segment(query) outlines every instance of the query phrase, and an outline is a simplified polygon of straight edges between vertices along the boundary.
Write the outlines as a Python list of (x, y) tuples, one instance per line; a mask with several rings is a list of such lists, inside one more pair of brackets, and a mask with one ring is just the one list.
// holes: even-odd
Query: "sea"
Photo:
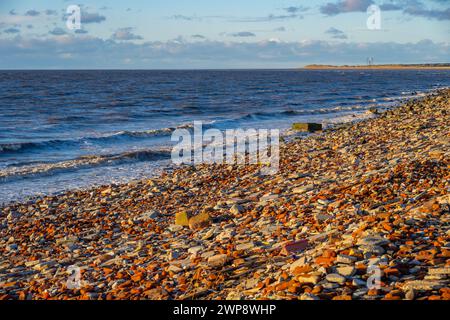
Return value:
[(283, 70), (90, 70), (0, 71), (0, 203), (26, 200), (35, 196), (57, 194), (69, 189), (84, 188), (113, 183), (122, 183), (154, 176), (171, 165), (172, 132), (178, 128), (192, 129), (193, 121), (202, 121), (204, 129), (215, 128), (220, 130), (257, 128), (288, 130), (294, 122), (308, 122), (334, 123), (359, 119), (371, 108), (390, 108), (407, 99), (422, 96), (434, 90), (450, 86), (450, 70), (301, 70)]

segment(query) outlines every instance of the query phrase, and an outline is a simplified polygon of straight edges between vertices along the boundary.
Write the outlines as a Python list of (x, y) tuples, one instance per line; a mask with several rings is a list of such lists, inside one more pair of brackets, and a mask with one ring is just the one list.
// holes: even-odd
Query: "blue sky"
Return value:
[[(56, 69), (113, 68), (177, 69), (204, 68), (293, 68), (313, 63), (342, 64), (364, 64), (368, 57), (373, 57), (376, 63), (405, 63), (450, 62), (450, 0), (331, 0), (319, 1), (287, 0), (191, 0), (172, 0), (87, 1), (77, 2), (61, 0), (27, 1), (4, 1), (0, 1), (0, 68), (37, 69), (43, 68)], [(80, 5), (82, 30), (75, 31), (67, 29), (65, 18), (66, 8), (72, 4)], [(367, 6), (377, 4), (381, 10), (381, 30), (369, 30), (365, 24), (368, 18)]]

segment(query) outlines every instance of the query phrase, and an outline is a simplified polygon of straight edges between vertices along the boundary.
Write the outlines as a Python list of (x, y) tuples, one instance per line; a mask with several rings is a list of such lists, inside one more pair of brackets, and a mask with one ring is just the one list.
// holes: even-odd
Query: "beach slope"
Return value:
[[(343, 125), (280, 146), (280, 171), (275, 175), (260, 175), (258, 166), (201, 165), (196, 167), (185, 167), (157, 178), (123, 185), (110, 185), (83, 191), (69, 191), (62, 195), (45, 197), (0, 208), (0, 299), (261, 299), (449, 299), (450, 245), (450, 193), (450, 89), (408, 102), (367, 121)], [(69, 273), (79, 270), (79, 279)]]

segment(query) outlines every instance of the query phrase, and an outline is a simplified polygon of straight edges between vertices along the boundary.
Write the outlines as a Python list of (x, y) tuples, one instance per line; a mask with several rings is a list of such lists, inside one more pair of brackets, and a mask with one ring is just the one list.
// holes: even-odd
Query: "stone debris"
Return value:
[[(373, 116), (368, 120), (331, 126), (322, 132), (280, 143), (280, 169), (276, 175), (260, 175), (261, 165), (211, 165), (183, 166), (163, 172), (160, 177), (119, 185), (115, 184), (83, 190), (74, 190), (55, 196), (45, 196), (3, 206), (0, 210), (0, 299), (291, 299), (310, 300), (387, 299), (449, 300), (450, 232), (450, 90), (444, 89)], [(78, 269), (82, 281), (79, 288), (67, 288), (67, 280)], [(369, 289), (367, 285), (378, 273), (380, 289)]]
[(236, 250), (238, 251), (245, 250), (249, 250), (254, 248), (255, 246), (253, 242), (246, 242), (248, 243), (243, 243), (236, 245)]
[(138, 218), (141, 220), (154, 219), (155, 219), (159, 217), (159, 212), (156, 210), (151, 210), (147, 212), (146, 212)]
[(346, 280), (346, 278), (339, 274), (329, 274), (326, 276), (326, 280), (333, 283), (344, 284)]
[(442, 281), (435, 281), (431, 280), (429, 281), (419, 280), (415, 280), (413, 281), (409, 281), (404, 284), (403, 287), (406, 291), (411, 289), (416, 290), (429, 290), (438, 289), (443, 287), (447, 284), (446, 283)]
[(300, 296), (299, 300), (321, 300), (317, 296), (311, 293), (305, 293)]
[(235, 204), (230, 208), (230, 212), (235, 215), (237, 215), (244, 211), (244, 209), (241, 205)]
[(350, 277), (354, 275), (356, 271), (356, 269), (352, 266), (345, 266), (343, 267), (339, 267), (337, 268), (337, 272), (341, 275), (345, 277)]
[(306, 185), (308, 186), (297, 187), (292, 190), (293, 193), (296, 194), (301, 194), (305, 193), (314, 189), (314, 186), (312, 185)]
[(442, 268), (436, 268), (428, 269), (428, 273), (431, 275), (449, 275), (450, 273), (450, 267), (446, 267)]
[(308, 246), (308, 241), (307, 239), (304, 239), (296, 241), (291, 241), (283, 244), (282, 247), (281, 253), (285, 255), (289, 255), (290, 254), (299, 252), (305, 250)]
[(209, 226), (209, 225), (211, 221), (210, 217), (208, 213), (204, 211), (204, 212), (201, 213), (195, 216), (190, 218), (188, 221), (189, 227), (194, 230), (197, 229), (201, 229), (206, 227)]
[(181, 212), (177, 212), (175, 216), (175, 224), (181, 226), (189, 226), (189, 216), (187, 212), (183, 211)]
[(338, 254), (336, 258), (336, 263), (351, 264), (352, 264), (359, 259), (358, 258), (354, 256), (345, 255), (341, 254)]
[(319, 275), (311, 274), (309, 275), (301, 275), (296, 278), (296, 281), (300, 283), (301, 284), (312, 284), (314, 285), (318, 283), (320, 279), (320, 277)]
[(218, 254), (220, 255), (215, 255), (208, 258), (208, 262), (209, 266), (214, 267), (219, 267), (223, 266), (226, 262), (228, 258), (226, 254)]
[(294, 130), (301, 131), (313, 132), (322, 130), (322, 124), (318, 123), (294, 123), (292, 126), (293, 131)]
[(360, 239), (357, 244), (364, 247), (373, 247), (378, 246), (385, 245), (389, 243), (389, 240), (386, 239), (378, 235), (374, 236), (368, 236)]

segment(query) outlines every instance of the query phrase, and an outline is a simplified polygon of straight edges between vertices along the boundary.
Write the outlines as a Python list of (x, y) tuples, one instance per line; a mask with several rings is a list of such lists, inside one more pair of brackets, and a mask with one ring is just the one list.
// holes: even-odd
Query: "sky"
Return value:
[[(0, 69), (201, 69), (244, 68), (295, 68), (310, 64), (366, 64), (368, 58), (373, 58), (374, 63), (425, 63), (450, 62), (450, 0), (330, 0), (316, 1), (294, 0), (172, 0), (84, 1), (62, 0), (20, 1), (0, 0)], [(69, 29), (66, 22), (72, 12), (67, 13), (67, 8), (73, 4), (80, 8), (80, 29)]]

